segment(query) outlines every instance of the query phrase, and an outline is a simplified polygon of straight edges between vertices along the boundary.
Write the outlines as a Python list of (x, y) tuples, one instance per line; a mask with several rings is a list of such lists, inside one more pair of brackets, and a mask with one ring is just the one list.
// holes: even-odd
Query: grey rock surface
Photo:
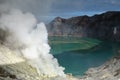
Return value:
[(48, 33), (49, 31), (49, 36), (69, 36), (86, 37), (94, 38), (98, 39), (105, 40), (120, 41), (120, 11), (110, 11), (108, 12), (92, 16), (86, 16), (88, 15), (74, 17), (66, 19), (59, 17), (57, 17), (47, 25)]
[(120, 80), (120, 55), (117, 56), (108, 61), (102, 65), (98, 67), (94, 68), (90, 68), (85, 74), (84, 76), (79, 79), (82, 80)]

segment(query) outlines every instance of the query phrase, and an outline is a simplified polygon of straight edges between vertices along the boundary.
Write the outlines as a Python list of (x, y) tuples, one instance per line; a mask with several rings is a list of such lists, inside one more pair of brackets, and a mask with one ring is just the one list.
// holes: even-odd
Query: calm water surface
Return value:
[[(116, 42), (104, 42), (100, 44), (100, 45), (88, 50), (83, 50), (71, 51), (63, 52), (59, 54), (54, 54), (54, 58), (55, 57), (57, 58), (60, 65), (64, 67), (65, 67), (65, 72), (67, 73), (71, 73), (75, 76), (79, 75), (83, 75), (86, 70), (87, 72), (88, 68), (92, 67), (96, 67), (101, 65), (106, 61), (110, 59), (112, 57), (117, 54), (118, 50), (120, 50), (120, 43)], [(69, 44), (68, 45), (69, 47)]]

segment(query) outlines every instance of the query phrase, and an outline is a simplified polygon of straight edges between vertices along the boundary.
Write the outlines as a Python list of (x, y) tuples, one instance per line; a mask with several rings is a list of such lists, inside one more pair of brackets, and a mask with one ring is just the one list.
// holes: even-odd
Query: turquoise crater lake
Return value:
[(92, 67), (96, 67), (101, 65), (106, 61), (110, 59), (112, 57), (117, 54), (117, 53), (120, 48), (120, 43), (116, 42), (103, 42), (93, 39), (87, 38), (83, 38), (67, 37), (49, 37), (49, 43), (51, 46), (51, 54), (53, 54), (55, 58), (57, 58), (60, 65), (64, 67), (65, 67), (65, 73), (71, 73), (75, 76), (81, 75), (85, 74), (83, 73), (88, 70), (88, 68)]

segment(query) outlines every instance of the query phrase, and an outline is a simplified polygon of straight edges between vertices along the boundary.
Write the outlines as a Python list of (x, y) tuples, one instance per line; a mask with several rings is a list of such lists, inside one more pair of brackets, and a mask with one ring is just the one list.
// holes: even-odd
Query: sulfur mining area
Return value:
[(52, 75), (50, 76), (42, 74), (39, 74), (36, 69), (37, 68), (32, 67), (24, 58), (20, 57), (17, 55), (14, 54), (17, 52), (13, 51), (7, 47), (1, 44), (0, 47), (0, 80), (76, 80), (78, 79), (74, 78), (70, 75), (66, 75), (66, 77), (62, 77), (50, 74)]
[(0, 19), (0, 41), (0, 80), (62, 80), (77, 80), (71, 76), (66, 75), (63, 71), (65, 69), (62, 67), (60, 67), (56, 59), (50, 54), (49, 55), (50, 47), (48, 43), (47, 32), (45, 25), (42, 23), (37, 24), (36, 21), (35, 17), (32, 14), (28, 13), (24, 13), (19, 10), (11, 11), (2, 15)]
[(33, 67), (27, 63), (25, 59), (17, 56), (18, 55), (12, 54), (15, 53), (15, 52), (11, 50), (7, 47), (1, 44), (0, 47), (0, 57), (1, 55), (0, 60), (0, 80), (65, 80), (63, 79), (67, 80), (120, 80), (120, 56), (117, 56), (108, 61), (99, 67), (94, 68), (90, 68), (85, 74), (84, 76), (75, 78), (71, 75), (67, 75), (67, 79), (66, 78), (62, 78), (58, 76), (50, 77), (49, 77), (45, 75), (39, 75), (34, 67)]
[(37, 69), (29, 64), (28, 60), (27, 60), (23, 57), (16, 54), (19, 51), (14, 50), (7, 46), (6, 46), (4, 42), (5, 38), (4, 36), (8, 35), (6, 34), (8, 33), (2, 30), (0, 30), (0, 44), (1, 42), (0, 47), (0, 80), (120, 80), (120, 50), (117, 55), (108, 61), (106, 62), (102, 65), (98, 67), (88, 69), (88, 71), (83, 74), (85, 75), (81, 76), (79, 76), (75, 77), (71, 75), (73, 74), (66, 74), (66, 76), (64, 77), (56, 75), (52, 75), (51, 73), (51, 77), (49, 74), (49, 76), (44, 74), (39, 74), (37, 71)]

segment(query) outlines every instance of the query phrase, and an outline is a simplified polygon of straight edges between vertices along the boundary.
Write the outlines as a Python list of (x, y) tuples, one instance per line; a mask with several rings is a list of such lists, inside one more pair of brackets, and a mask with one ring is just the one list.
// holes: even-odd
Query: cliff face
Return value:
[(84, 76), (79, 79), (80, 80), (120, 80), (120, 55), (117, 55), (117, 56), (108, 61), (104, 64), (100, 66), (95, 68), (91, 68), (86, 72)]
[(73, 36), (84, 37), (88, 37), (95, 38), (103, 40), (111, 40), (120, 41), (120, 11), (110, 11), (102, 14), (96, 15), (90, 17), (85, 15), (86, 16), (81, 16), (69, 18), (70, 19), (65, 19), (58, 17), (57, 17), (47, 25), (48, 31), (50, 36)]

